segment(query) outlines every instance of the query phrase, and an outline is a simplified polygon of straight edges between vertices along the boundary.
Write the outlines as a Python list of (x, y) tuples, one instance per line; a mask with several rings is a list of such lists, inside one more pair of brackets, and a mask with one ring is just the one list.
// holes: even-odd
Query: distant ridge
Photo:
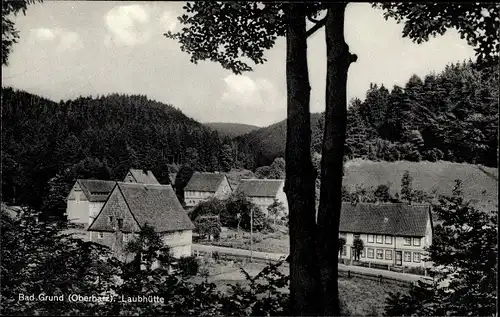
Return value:
[(204, 123), (205, 126), (218, 132), (222, 136), (231, 137), (231, 138), (240, 136), (251, 132), (260, 128), (260, 127), (252, 125), (224, 122), (212, 122), (210, 123)]

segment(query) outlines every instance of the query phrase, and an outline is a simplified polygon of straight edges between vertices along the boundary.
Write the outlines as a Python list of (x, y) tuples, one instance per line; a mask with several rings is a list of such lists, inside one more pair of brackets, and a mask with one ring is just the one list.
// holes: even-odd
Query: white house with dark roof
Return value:
[(95, 217), (102, 207), (116, 183), (115, 181), (111, 181), (90, 179), (78, 179), (73, 186), (67, 197), (67, 207), (66, 214), (68, 221), (86, 230)]
[(160, 235), (165, 246), (169, 246), (173, 257), (191, 256), (192, 234), (194, 226), (170, 185), (160, 185), (117, 182), (101, 210), (89, 228), (90, 240), (110, 247), (117, 257), (125, 258), (124, 248), (131, 239), (137, 236), (141, 229), (146, 223), (152, 226)]
[(238, 186), (237, 190), (242, 192), (250, 201), (256, 205), (266, 214), (269, 214), (267, 209), (276, 199), (284, 204), (285, 209), (282, 216), (288, 214), (288, 203), (286, 195), (284, 191), (284, 180), (280, 179), (242, 179)]
[(363, 241), (364, 247), (359, 260), (361, 261), (394, 266), (429, 268), (431, 264), (422, 260), (426, 253), (424, 249), (432, 244), (433, 225), (430, 206), (424, 205), (391, 204), (343, 203), (340, 218), (339, 231), (341, 236), (347, 240), (342, 253), (341, 258), (354, 259), (353, 241), (357, 236)]
[(184, 200), (187, 207), (194, 207), (200, 203), (213, 197), (221, 199), (225, 199), (231, 194), (232, 190), (227, 178), (224, 174), (217, 173), (195, 172), (184, 189)]
[(124, 178), (124, 182), (138, 183), (145, 184), (159, 184), (159, 183), (153, 173), (149, 170), (134, 169), (130, 169)]

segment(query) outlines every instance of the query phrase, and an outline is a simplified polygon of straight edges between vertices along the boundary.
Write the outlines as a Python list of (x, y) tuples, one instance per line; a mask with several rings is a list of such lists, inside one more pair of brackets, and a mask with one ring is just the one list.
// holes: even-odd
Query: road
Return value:
[[(233, 255), (245, 257), (250, 257), (252, 251), (248, 250), (240, 249), (218, 246), (206, 245), (196, 244), (192, 244), (192, 250), (194, 254), (196, 251), (205, 252), (216, 252)], [(288, 254), (273, 253), (253, 251), (253, 259), (267, 260), (278, 261), (282, 258), (286, 257)]]
[[(338, 266), (340, 271), (348, 272), (349, 271), (356, 274), (374, 277), (381, 276), (386, 279), (392, 279), (400, 281), (413, 282), (420, 280), (427, 280), (429, 279), (422, 276), (404, 273), (390, 271), (377, 269), (358, 266), (353, 266), (341, 264), (339, 262)], [(249, 257), (251, 252), (249, 250), (239, 249), (217, 246), (194, 244), (193, 243), (192, 248), (194, 255), (197, 251), (202, 252), (218, 252), (222, 254), (228, 254), (236, 256)], [(286, 254), (263, 252), (253, 251), (253, 259), (277, 261), (287, 256)], [(256, 274), (259, 271), (255, 271)]]

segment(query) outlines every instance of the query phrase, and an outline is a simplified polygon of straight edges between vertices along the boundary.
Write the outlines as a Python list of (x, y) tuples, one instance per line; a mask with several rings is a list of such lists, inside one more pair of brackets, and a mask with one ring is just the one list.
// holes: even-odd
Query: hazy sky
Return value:
[[(180, 26), (176, 18), (182, 11), (182, 2), (45, 1), (28, 7), (27, 16), (18, 16), (15, 21), (21, 37), (10, 57), (10, 65), (2, 68), (2, 85), (15, 87), (59, 101), (83, 96), (113, 93), (144, 94), (152, 99), (171, 104), (180, 109), (187, 115), (203, 122), (235, 122), (265, 126), (286, 118), (285, 47), (284, 39), (280, 39), (266, 55), (268, 63), (255, 67), (254, 72), (236, 76), (213, 62), (190, 63), (188, 54), (180, 51), (178, 43), (161, 35), (168, 30), (174, 30)], [(382, 83), (390, 88), (395, 84), (403, 85), (413, 73), (422, 77), (432, 71), (440, 72), (446, 64), (474, 57), (474, 50), (452, 30), (441, 36), (419, 45), (401, 37), (402, 26), (391, 20), (385, 21), (381, 12), (364, 3), (350, 3), (347, 8), (345, 36), (352, 52), (358, 54), (358, 62), (351, 65), (349, 73), (348, 96), (363, 98), (370, 83)], [(324, 31), (318, 31), (308, 41), (312, 112), (324, 111), (325, 63)]]

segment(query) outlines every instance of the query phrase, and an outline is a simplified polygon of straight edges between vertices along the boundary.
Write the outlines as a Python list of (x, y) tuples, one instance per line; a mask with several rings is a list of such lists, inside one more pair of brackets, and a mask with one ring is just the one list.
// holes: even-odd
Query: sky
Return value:
[[(286, 118), (285, 41), (281, 37), (272, 49), (266, 52), (267, 63), (254, 67), (254, 71), (237, 76), (213, 62), (190, 63), (188, 54), (181, 51), (178, 43), (163, 36), (167, 30), (177, 31), (181, 26), (177, 18), (183, 11), (183, 2), (77, 1), (46, 1), (29, 6), (25, 17), (21, 14), (14, 19), (21, 39), (14, 46), (7, 67), (2, 66), (2, 86), (9, 86), (46, 97), (57, 102), (83, 96), (94, 96), (115, 93), (147, 95), (151, 99), (172, 105), (200, 122), (230, 122), (266, 126)], [(420, 45), (402, 37), (403, 25), (383, 18), (383, 12), (365, 3), (349, 3), (346, 10), (345, 36), (351, 52), (358, 54), (358, 61), (351, 65), (348, 76), (348, 100), (355, 97), (363, 99), (371, 83), (383, 84), (390, 89), (395, 85), (403, 86), (413, 74), (423, 77), (432, 72), (440, 72), (447, 64), (474, 58), (474, 51), (453, 29)], [(324, 41), (324, 30), (319, 30), (308, 39), (308, 56), (311, 87), (311, 113), (324, 111), (326, 64), (326, 47)]]

